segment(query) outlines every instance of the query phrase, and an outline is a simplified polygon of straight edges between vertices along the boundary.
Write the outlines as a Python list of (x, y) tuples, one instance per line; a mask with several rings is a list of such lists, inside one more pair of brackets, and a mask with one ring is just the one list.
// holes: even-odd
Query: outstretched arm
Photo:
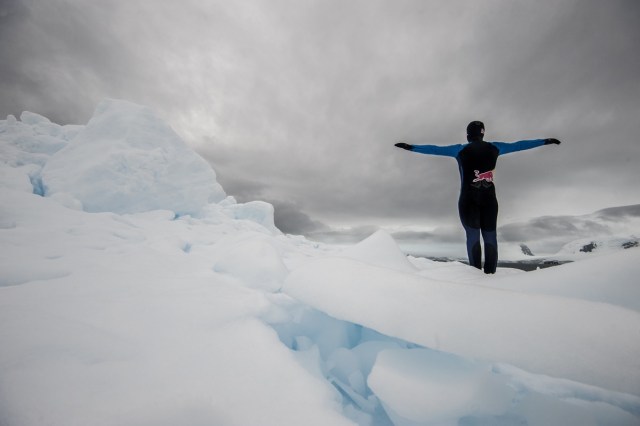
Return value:
[(432, 145), (412, 145), (404, 143), (398, 143), (394, 146), (414, 152), (425, 154), (444, 156), (452, 157), (456, 157), (457, 155), (464, 146), (459, 144), (457, 145), (442, 146)]
[(543, 145), (554, 144), (560, 144), (559, 140), (552, 138), (547, 139), (524, 140), (510, 143), (500, 142), (493, 142), (491, 143), (499, 149), (499, 154), (502, 155), (514, 152), (535, 148)]

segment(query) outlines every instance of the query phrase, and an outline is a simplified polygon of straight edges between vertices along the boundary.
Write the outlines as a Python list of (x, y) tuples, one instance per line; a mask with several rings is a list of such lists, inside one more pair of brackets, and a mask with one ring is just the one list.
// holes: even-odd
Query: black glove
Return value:
[(548, 138), (547, 140), (546, 138), (544, 144), (547, 145), (551, 144), (555, 144), (559, 145), (561, 143), (558, 139), (552, 138)]
[(397, 146), (396, 147), (411, 151), (412, 149), (413, 151), (413, 145), (407, 144), (408, 143), (399, 142), (401, 143), (397, 143), (393, 146)]

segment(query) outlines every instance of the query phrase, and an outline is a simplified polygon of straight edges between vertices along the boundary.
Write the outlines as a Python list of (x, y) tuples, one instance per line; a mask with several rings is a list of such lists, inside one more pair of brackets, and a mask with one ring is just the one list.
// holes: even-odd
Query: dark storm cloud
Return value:
[(601, 223), (591, 220), (580, 219), (570, 216), (560, 216), (556, 217), (543, 217), (537, 218), (525, 223), (518, 223), (505, 225), (499, 228), (501, 237), (504, 241), (513, 242), (534, 241), (560, 235), (569, 240), (583, 238), (608, 232), (609, 229)]
[(593, 214), (605, 220), (616, 220), (621, 218), (632, 217), (640, 217), (640, 204), (636, 204), (638, 205), (622, 206), (609, 208), (600, 210)]
[[(482, 7), (469, 4), (458, 14), (441, 10), (434, 16), (433, 7), (412, 5), (410, 18), (391, 13), (384, 21), (371, 12), (372, 23), (387, 22), (380, 29), (365, 20), (356, 26), (365, 37), (358, 37), (340, 25), (328, 25), (316, 17), (319, 26), (331, 27), (346, 52), (362, 52), (344, 61), (344, 55), (323, 55), (334, 39), (303, 45), (319, 57), (329, 57), (350, 66), (316, 64), (318, 71), (341, 77), (322, 81), (328, 94), (321, 104), (330, 106), (317, 124), (314, 105), (299, 105), (300, 111), (313, 116), (298, 120), (314, 129), (313, 136), (293, 122), (288, 137), (294, 142), (284, 158), (294, 157), (295, 168), (306, 165), (297, 176), (308, 175), (307, 185), (289, 189), (286, 194), (309, 203), (310, 211), (338, 221), (351, 217), (402, 217), (406, 220), (426, 219), (454, 221), (457, 184), (456, 163), (394, 151), (390, 144), (401, 139), (416, 143), (450, 144), (463, 141), (465, 123), (477, 117), (487, 122), (489, 140), (503, 140), (555, 136), (566, 142), (560, 149), (548, 148), (502, 159), (498, 173), (502, 176), (503, 210), (508, 215), (553, 213), (571, 190), (571, 214), (591, 209), (583, 196), (602, 184), (620, 188), (621, 181), (638, 175), (636, 169), (624, 159), (640, 155), (631, 126), (633, 115), (638, 113), (637, 57), (633, 53), (638, 33), (631, 17), (638, 7), (624, 2), (611, 5), (594, 2), (565, 3), (556, 6), (510, 2), (508, 7)], [(277, 158), (273, 167), (262, 165), (265, 175), (277, 175), (282, 163)], [(448, 44), (435, 41), (446, 33), (437, 18), (447, 17)], [(616, 31), (593, 31), (594, 21)], [(418, 30), (426, 15), (431, 17), (429, 29)], [(607, 175), (603, 168), (616, 167), (618, 177)], [(295, 65), (313, 76), (317, 75), (303, 63)], [(279, 181), (275, 188), (284, 188), (288, 183)], [(395, 25), (404, 31), (389, 31)]]
[(112, 11), (105, 2), (87, 3), (80, 9), (74, 3), (58, 1), (45, 2), (24, 0), (20, 2), (9, 0), (8, 12), (3, 18), (3, 28), (0, 50), (2, 76), (0, 80), (1, 108), (3, 115), (10, 113), (19, 114), (23, 109), (36, 111), (60, 123), (84, 123), (91, 115), (97, 101), (115, 88), (122, 87), (122, 82), (133, 77), (127, 68), (131, 60), (126, 49), (112, 33), (113, 29), (109, 24)]
[(578, 214), (617, 204), (637, 203), (639, 145), (636, 130), (640, 108), (639, 1), (540, 1), (340, 1), (145, 1), (5, 0), (0, 2), (0, 73), (0, 116), (29, 109), (61, 122), (84, 123), (102, 97), (118, 97), (152, 106), (213, 164), (226, 191), (240, 200), (265, 199), (279, 206), (278, 219), (282, 226), (310, 233), (323, 224), (373, 227), (390, 224), (458, 225), (456, 210), (458, 182), (455, 160), (413, 154), (393, 148), (395, 142), (444, 144), (463, 143), (466, 123), (477, 118), (486, 122), (488, 141), (555, 136), (564, 144), (500, 158), (496, 175), (503, 220), (544, 215)]
[(622, 206), (600, 210), (590, 214), (579, 216), (545, 216), (518, 223), (512, 223), (499, 227), (499, 233), (502, 240), (508, 242), (531, 242), (556, 238), (565, 242), (587, 238), (595, 238), (599, 236), (617, 233), (616, 228), (624, 227), (625, 222), (637, 221), (640, 216), (640, 204), (638, 205)]
[(273, 201), (275, 211), (274, 220), (276, 227), (285, 233), (297, 235), (302, 235), (321, 232), (325, 231), (329, 231), (329, 227), (321, 222), (312, 219), (305, 213), (295, 203), (291, 202)]

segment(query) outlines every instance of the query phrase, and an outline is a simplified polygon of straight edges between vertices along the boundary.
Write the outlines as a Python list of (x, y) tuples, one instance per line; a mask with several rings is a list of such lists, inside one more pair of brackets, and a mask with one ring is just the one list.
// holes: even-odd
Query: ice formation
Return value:
[(640, 420), (640, 311), (636, 276), (640, 274), (640, 249), (634, 247), (578, 256), (574, 263), (528, 273), (501, 268), (493, 278), (458, 262), (442, 263), (404, 256), (391, 236), (382, 231), (347, 249), (313, 242), (299, 236), (284, 235), (274, 227), (272, 205), (259, 201), (242, 204), (224, 194), (212, 169), (148, 108), (113, 100), (102, 103), (87, 126), (60, 126), (32, 112), (0, 121), (0, 422), (3, 426), (70, 425), (436, 425), (637, 425)]

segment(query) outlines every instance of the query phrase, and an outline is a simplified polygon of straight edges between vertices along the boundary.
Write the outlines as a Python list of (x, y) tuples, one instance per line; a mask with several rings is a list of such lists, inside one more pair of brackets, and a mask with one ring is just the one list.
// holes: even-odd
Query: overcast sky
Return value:
[(375, 226), (406, 226), (428, 230), (457, 228), (458, 169), (454, 159), (410, 153), (393, 147), (396, 141), (445, 145), (465, 142), (465, 127), (470, 120), (484, 120), (487, 140), (508, 141), (556, 136), (563, 143), (501, 157), (496, 172), (501, 224), (546, 215), (584, 214), (608, 207), (640, 203), (640, 0), (552, 0), (538, 1), (502, 0), (437, 1), (419, 0), (241, 0), (147, 0), (0, 0), (0, 116), (35, 111), (59, 123), (86, 124), (98, 102), (105, 97), (125, 99), (155, 108), (191, 146), (212, 163), (226, 192), (242, 201), (261, 199), (276, 204), (279, 226), (294, 234), (343, 226), (359, 227), (364, 232)]

